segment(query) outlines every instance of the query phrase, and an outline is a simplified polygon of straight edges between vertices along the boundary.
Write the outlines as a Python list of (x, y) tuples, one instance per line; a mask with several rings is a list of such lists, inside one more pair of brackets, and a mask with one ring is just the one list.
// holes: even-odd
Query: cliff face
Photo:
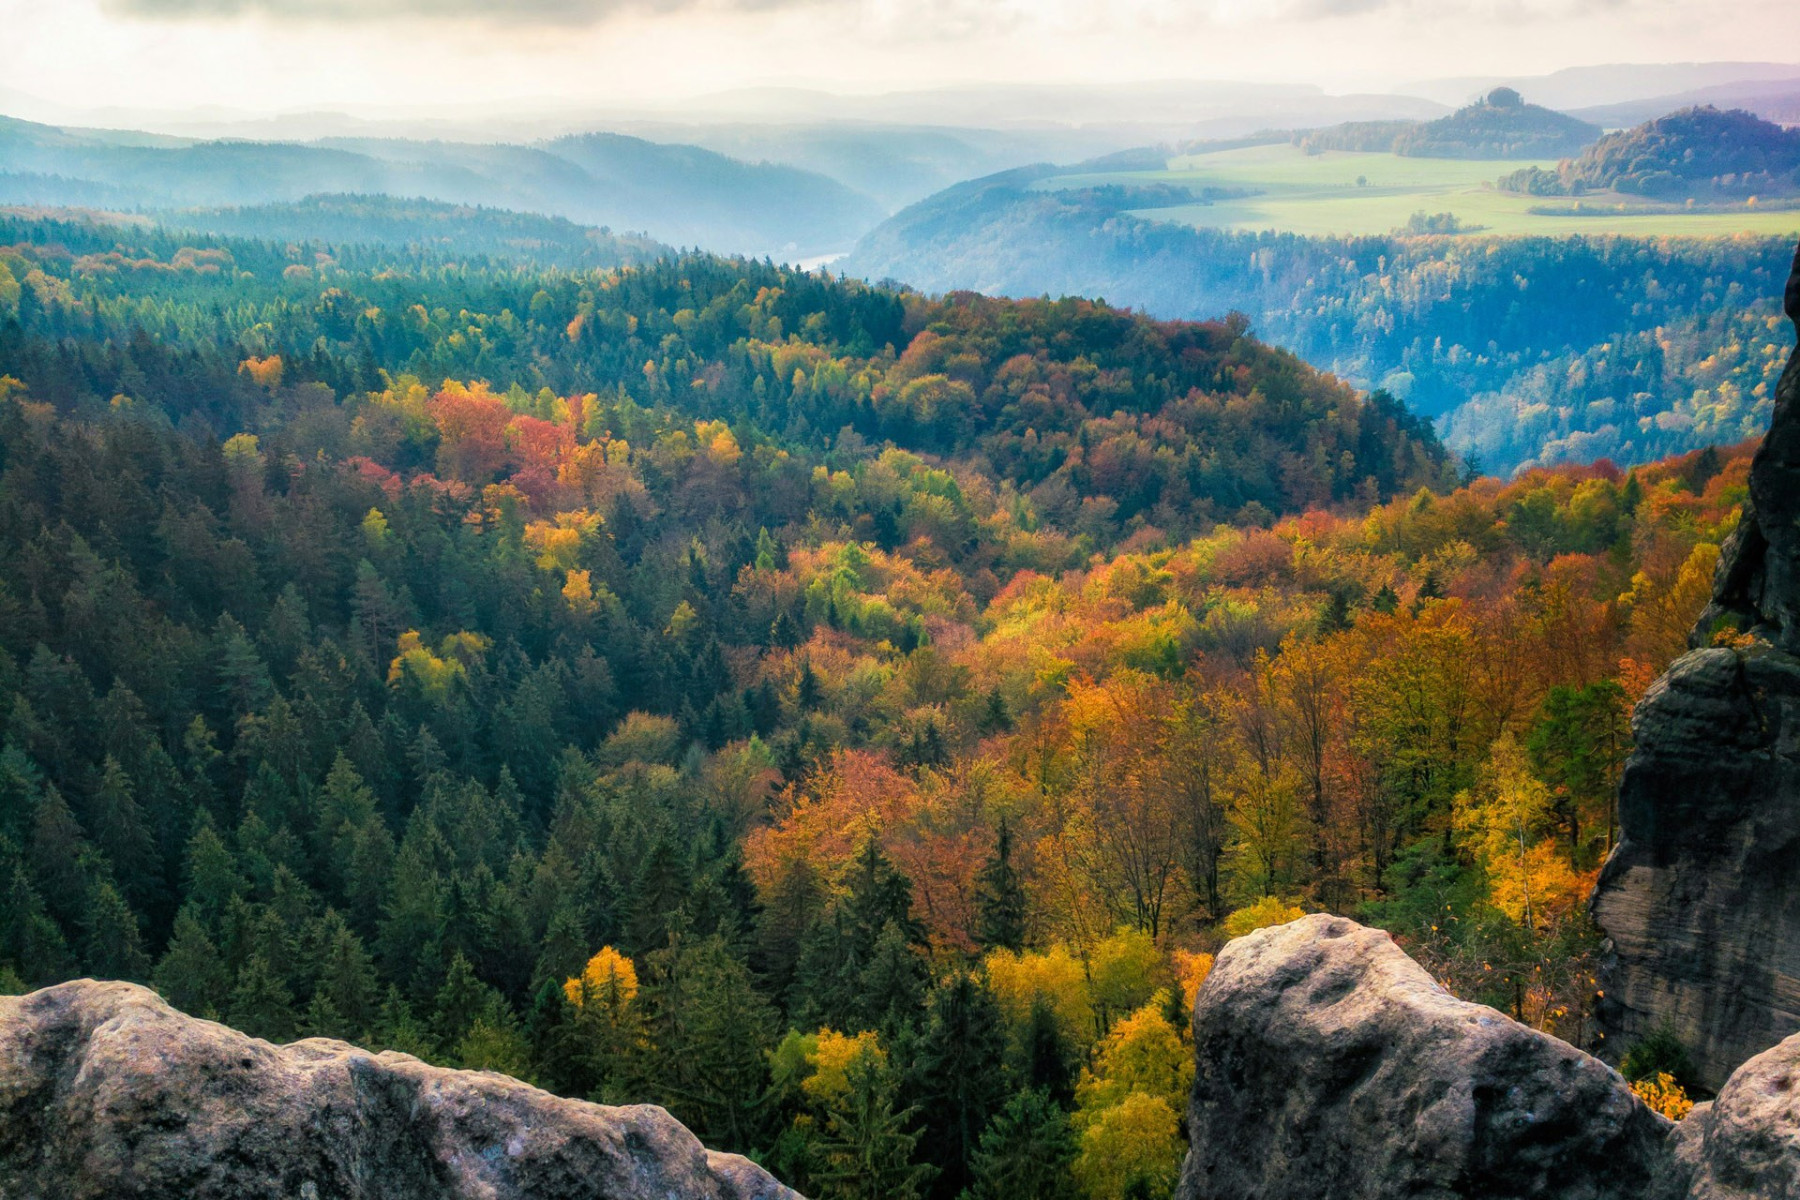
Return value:
[[(1754, 460), (1744, 520), (1723, 549), (1712, 602), (1695, 631), (1692, 650), (1649, 690), (1633, 717), (1636, 748), (1621, 779), (1620, 841), (1602, 872), (1591, 904), (1594, 918), (1610, 942), (1601, 971), (1600, 1021), (1609, 1053), (1620, 1053), (1636, 1038), (1666, 1024), (1689, 1049), (1705, 1084), (1717, 1090), (1738, 1065), (1800, 1029), (1800, 388), (1799, 349), (1781, 379), (1770, 429)], [(1750, 635), (1743, 646), (1709, 649), (1713, 631), (1724, 626)], [(1799, 255), (1785, 295), (1788, 315), (1800, 324)]]
[(1399, 950), (1386, 934), (1323, 913), (1251, 934), (1227, 945), (1197, 997), (1194, 1020), (1197, 1073), (1187, 1114), (1191, 1145), (1175, 1195), (1182, 1200), (1613, 1200), (1800, 1200), (1800, 1035), (1743, 1064), (1711, 1104), (1702, 1104), (1677, 1125), (1646, 1109), (1614, 1071), (1598, 1060), (1485, 1007), (1456, 1000)]
[(561, 1099), (500, 1075), (439, 1069), (397, 1053), (372, 1054), (340, 1042), (314, 1039), (279, 1047), (177, 1012), (148, 990), (131, 984), (79, 981), (0, 1001), (0, 1200), (182, 1196), (193, 1200), (481, 1198), (485, 1200), (800, 1200), (746, 1158), (710, 1152), (662, 1109), (649, 1106), (614, 1108)]

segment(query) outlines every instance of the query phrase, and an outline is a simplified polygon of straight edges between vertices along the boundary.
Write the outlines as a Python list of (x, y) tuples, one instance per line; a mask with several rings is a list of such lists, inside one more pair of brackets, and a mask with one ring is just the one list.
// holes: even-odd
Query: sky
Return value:
[(31, 116), (27, 96), (61, 109), (221, 110), (249, 114), (327, 110), (367, 115), (472, 114), (578, 106), (632, 110), (746, 86), (792, 86), (863, 92), (981, 83), (1072, 83), (1167, 79), (1225, 79), (1314, 84), (1333, 92), (1389, 90), (1408, 81), (1453, 75), (1534, 74), (1590, 63), (1800, 58), (1800, 5), (1791, 0), (1731, 0), (1729, 20), (1719, 20), (1720, 0), (346, 0), (0, 0), (0, 25), (13, 49), (0, 76), (0, 110)]

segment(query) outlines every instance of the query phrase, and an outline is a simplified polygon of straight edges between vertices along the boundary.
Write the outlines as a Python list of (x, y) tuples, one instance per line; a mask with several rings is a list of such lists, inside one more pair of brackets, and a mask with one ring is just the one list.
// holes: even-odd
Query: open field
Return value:
[[(1210, 203), (1135, 210), (1146, 219), (1236, 230), (1278, 230), (1311, 235), (1385, 234), (1405, 225), (1413, 213), (1452, 213), (1472, 233), (1508, 235), (1627, 234), (1646, 236), (1788, 235), (1800, 233), (1800, 211), (1745, 208), (1722, 211), (1618, 212), (1623, 197), (1587, 197), (1578, 214), (1569, 200), (1520, 195), (1496, 190), (1491, 183), (1504, 174), (1533, 164), (1520, 161), (1472, 161), (1405, 157), (1384, 153), (1329, 152), (1312, 156), (1283, 143), (1173, 158), (1163, 170), (1060, 175), (1043, 180), (1036, 186), (1055, 189), (1169, 183), (1194, 189), (1214, 188), (1257, 193)], [(1555, 213), (1533, 212), (1534, 207), (1564, 210)]]

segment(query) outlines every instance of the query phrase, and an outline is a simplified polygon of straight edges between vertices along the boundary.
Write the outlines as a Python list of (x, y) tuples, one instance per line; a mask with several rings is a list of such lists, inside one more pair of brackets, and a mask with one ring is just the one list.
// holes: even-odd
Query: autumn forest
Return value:
[(1182, 1159), (1192, 997), (1226, 939), (1318, 910), (1384, 927), (1448, 989), (1588, 1046), (1597, 941), (1585, 898), (1609, 848), (1631, 706), (1686, 643), (1745, 492), (1750, 446), (1713, 448), (1626, 470), (1604, 461), (1493, 478), (1446, 452), (1428, 422), (1382, 391), (1364, 395), (1251, 336), (1242, 319), (1165, 323), (1096, 302), (923, 295), (748, 260), (616, 250), (616, 266), (536, 266), (476, 253), (174, 234), (150, 224), (0, 217), (0, 986), (11, 993), (84, 974), (148, 982), (178, 1007), (280, 1042), (318, 1034), (514, 1076), (567, 1096), (664, 1105), (709, 1145), (745, 1153), (818, 1200), (1166, 1197)]

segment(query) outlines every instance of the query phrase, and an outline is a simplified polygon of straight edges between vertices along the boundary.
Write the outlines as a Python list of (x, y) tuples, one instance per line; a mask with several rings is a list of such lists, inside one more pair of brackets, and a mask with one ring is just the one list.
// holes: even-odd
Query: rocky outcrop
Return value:
[(1177, 1200), (1285, 1200), (1486, 1197), (1630, 1200), (1679, 1195), (1668, 1122), (1642, 1105), (1615, 1071), (1565, 1043), (1449, 994), (1381, 932), (1322, 913), (1251, 934), (1225, 947), (1197, 998), (1193, 1021), (1197, 1069), (1188, 1116), (1191, 1144), (1177, 1191)]
[(370, 1052), (319, 1038), (279, 1047), (179, 1013), (148, 990), (131, 984), (79, 981), (0, 1001), (0, 1200), (179, 1197), (195, 1200), (481, 1198), (485, 1200), (799, 1200), (746, 1158), (710, 1152), (664, 1110), (649, 1106), (614, 1108), (557, 1098), (501, 1075), (436, 1069), (406, 1055)]
[(1597, 1059), (1487, 1008), (1453, 998), (1383, 933), (1322, 913), (1234, 940), (1222, 951), (1197, 997), (1193, 1020), (1197, 1068), (1188, 1114), (1191, 1145), (1175, 1195), (1182, 1200), (1800, 1200), (1800, 1035), (1742, 1065), (1717, 1096), (1677, 1125), (1645, 1108), (1616, 1073)]
[(1714, 1103), (1698, 1107), (1680, 1126), (1680, 1155), (1685, 1170), (1691, 1173), (1688, 1200), (1790, 1200), (1800, 1196), (1800, 1036), (1793, 1037), (1747, 1062), (1734, 1073)]
[[(1702, 1082), (1716, 1090), (1738, 1065), (1800, 1029), (1800, 372), (1800, 370), (1798, 350), (1780, 380), (1770, 429), (1754, 460), (1745, 515), (1722, 551), (1713, 597), (1687, 653), (1645, 695), (1632, 719), (1636, 747), (1622, 778), (1619, 805), (1621, 838), (1601, 873), (1592, 902), (1593, 916), (1608, 940), (1601, 971), (1600, 1024), (1609, 1057), (1658, 1027), (1667, 1027), (1690, 1051)], [(1785, 296), (1788, 315), (1800, 324), (1799, 256)], [(1720, 629), (1742, 634), (1730, 648), (1711, 646)]]

